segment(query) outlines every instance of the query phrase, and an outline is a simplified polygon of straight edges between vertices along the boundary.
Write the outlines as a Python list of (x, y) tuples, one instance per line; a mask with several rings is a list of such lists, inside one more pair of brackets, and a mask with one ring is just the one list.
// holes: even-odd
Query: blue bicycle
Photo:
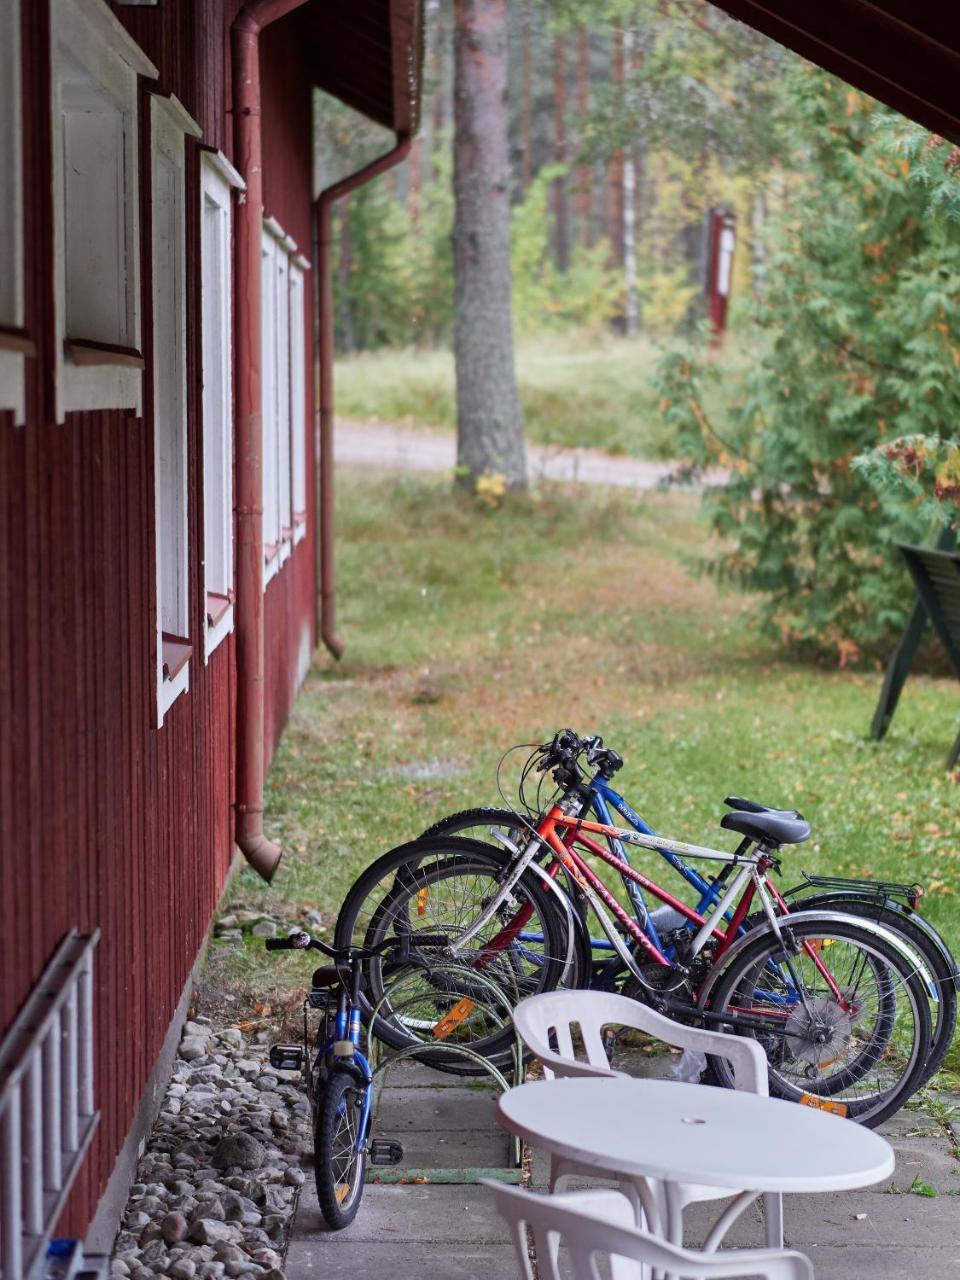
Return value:
[[(400, 1142), (370, 1139), (373, 1075), (368, 1059), (361, 1049), (362, 1025), (361, 1004), (364, 963), (376, 957), (398, 974), (429, 963), (422, 952), (447, 946), (447, 937), (418, 935), (415, 948), (406, 940), (389, 939), (377, 947), (334, 949), (302, 930), (284, 938), (270, 938), (265, 941), (266, 950), (318, 950), (335, 963), (315, 969), (303, 1012), (303, 1044), (274, 1044), (269, 1053), (273, 1069), (303, 1072), (313, 1115), (315, 1180), (321, 1213), (331, 1231), (347, 1227), (355, 1218), (362, 1197), (367, 1164), (394, 1165), (404, 1157)], [(311, 1009), (320, 1014), (314, 1034), (309, 1027)]]

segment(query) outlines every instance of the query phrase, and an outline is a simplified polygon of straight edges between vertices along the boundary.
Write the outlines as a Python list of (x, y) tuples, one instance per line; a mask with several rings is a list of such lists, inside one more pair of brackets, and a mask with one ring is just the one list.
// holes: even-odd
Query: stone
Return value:
[(234, 1168), (250, 1170), (260, 1168), (264, 1160), (264, 1146), (254, 1138), (244, 1133), (236, 1133), (221, 1140), (212, 1154), (211, 1162), (217, 1169)]
[(110, 1268), (110, 1272), (111, 1276), (125, 1277), (129, 1275), (129, 1268), (126, 1262), (121, 1258), (115, 1258), (111, 1261)]
[(180, 1057), (187, 1061), (194, 1061), (204, 1056), (207, 1051), (207, 1045), (206, 1040), (193, 1036), (189, 1036), (182, 1039), (179, 1049), (179, 1053)]
[(249, 1211), (244, 1210), (241, 1214), (238, 1220), (243, 1227), (259, 1227), (263, 1220), (261, 1214), (255, 1210)]
[(263, 1248), (255, 1251), (252, 1256), (254, 1260), (260, 1265), (268, 1268), (279, 1267), (281, 1263), (281, 1258), (276, 1252), (268, 1248)]
[(168, 1269), (167, 1274), (175, 1280), (193, 1280), (197, 1271), (196, 1263), (188, 1257), (183, 1257), (173, 1262)]
[(148, 1244), (141, 1252), (140, 1258), (142, 1263), (148, 1265), (155, 1266), (158, 1261), (166, 1258), (167, 1252), (165, 1243), (161, 1240), (157, 1239)]
[(221, 1042), (235, 1048), (241, 1048), (243, 1041), (242, 1032), (237, 1027), (229, 1027), (220, 1031), (218, 1037)]
[(252, 936), (265, 938), (277, 936), (277, 925), (274, 920), (264, 919), (257, 922), (252, 928), (251, 932)]
[(231, 912), (218, 919), (215, 926), (218, 930), (222, 928), (235, 928), (239, 922), (237, 916)]
[(234, 1262), (241, 1262), (245, 1260), (247, 1256), (237, 1245), (227, 1242), (218, 1242), (214, 1247), (214, 1251), (215, 1257), (223, 1263)]
[(295, 1166), (290, 1166), (285, 1170), (284, 1177), (284, 1182), (290, 1186), (302, 1186), (305, 1181), (305, 1175), (303, 1171)]
[(167, 1214), (161, 1222), (160, 1227), (162, 1237), (167, 1244), (175, 1244), (185, 1239), (188, 1232), (188, 1222), (183, 1213), (173, 1211)]
[(223, 943), (242, 943), (243, 939), (243, 934), (242, 930), (238, 928), (230, 929), (218, 930), (215, 937), (215, 941)]
[(224, 1221), (226, 1215), (222, 1204), (218, 1199), (204, 1195), (198, 1198), (196, 1207), (191, 1214), (191, 1221), (196, 1221), (202, 1218), (214, 1219), (220, 1221)]
[(138, 1211), (131, 1211), (126, 1216), (124, 1220), (124, 1224), (127, 1229), (131, 1231), (140, 1231), (150, 1223), (150, 1218), (148, 1214)]
[(220, 1241), (228, 1241), (232, 1239), (233, 1231), (231, 1227), (222, 1220), (210, 1218), (199, 1218), (192, 1222), (189, 1231), (189, 1238), (200, 1244), (214, 1244)]

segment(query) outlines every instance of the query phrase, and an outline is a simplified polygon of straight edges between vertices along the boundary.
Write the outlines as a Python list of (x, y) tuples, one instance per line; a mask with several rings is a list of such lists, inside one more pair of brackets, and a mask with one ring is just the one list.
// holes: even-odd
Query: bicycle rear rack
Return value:
[(924, 890), (920, 884), (860, 878), (852, 878), (810, 874), (802, 870), (803, 883), (792, 888), (785, 896), (789, 897), (810, 888), (820, 888), (834, 890), (852, 891), (878, 899), (891, 897), (905, 900), (912, 910), (916, 910), (919, 900), (923, 896)]

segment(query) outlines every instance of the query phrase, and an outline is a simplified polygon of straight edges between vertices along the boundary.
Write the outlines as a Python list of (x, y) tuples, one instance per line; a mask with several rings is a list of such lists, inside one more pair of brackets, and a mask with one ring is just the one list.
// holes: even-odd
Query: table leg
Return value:
[(756, 1200), (758, 1193), (754, 1191), (745, 1191), (740, 1193), (736, 1197), (719, 1216), (713, 1226), (703, 1246), (704, 1252), (712, 1252), (718, 1249), (729, 1229), (749, 1205)]

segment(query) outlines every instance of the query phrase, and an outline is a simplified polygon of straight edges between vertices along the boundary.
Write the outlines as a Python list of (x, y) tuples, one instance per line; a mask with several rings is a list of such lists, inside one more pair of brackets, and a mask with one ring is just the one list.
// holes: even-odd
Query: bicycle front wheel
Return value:
[(331, 1230), (339, 1230), (349, 1225), (355, 1217), (362, 1198), (367, 1159), (360, 1128), (365, 1090), (352, 1074), (342, 1070), (334, 1072), (327, 1082), (316, 1113), (314, 1152), (314, 1168), (319, 1205), (323, 1218)]
[[(513, 1041), (512, 1025), (505, 1026), (499, 1009), (488, 1014), (491, 982), (510, 1008), (527, 995), (556, 988), (564, 972), (568, 937), (550, 890), (541, 885), (538, 874), (528, 870), (508, 892), (504, 892), (512, 861), (505, 852), (473, 841), (450, 838), (411, 842), (376, 862), (351, 890), (336, 925), (337, 945), (377, 946), (391, 936), (408, 941), (415, 954), (417, 934), (447, 935), (453, 948), (446, 958), (426, 950), (418, 955), (420, 1006), (415, 1014), (411, 1009), (411, 983), (416, 979), (408, 964), (387, 957), (375, 957), (365, 965), (365, 1005), (377, 1014), (370, 1029), (393, 1049), (423, 1043), (425, 1061), (432, 1061), (428, 1047), (441, 1041), (465, 1044), (483, 1056), (497, 1059), (509, 1054)], [(390, 998), (391, 983), (402, 974), (404, 981), (404, 1008), (393, 1009)], [(457, 940), (487, 912), (489, 918), (465, 945), (457, 946)], [(437, 1066), (449, 1065), (450, 1054), (437, 1055)]]
[[(928, 998), (913, 961), (882, 937), (852, 920), (799, 921), (785, 926), (784, 944), (771, 934), (762, 935), (730, 961), (708, 1000), (711, 1011), (730, 1014), (730, 1028), (758, 1039), (768, 1058), (770, 1095), (832, 1110), (873, 1128), (891, 1115), (921, 1086), (932, 1039)], [(719, 1083), (733, 1088), (731, 1065), (716, 1056), (710, 1063)]]

